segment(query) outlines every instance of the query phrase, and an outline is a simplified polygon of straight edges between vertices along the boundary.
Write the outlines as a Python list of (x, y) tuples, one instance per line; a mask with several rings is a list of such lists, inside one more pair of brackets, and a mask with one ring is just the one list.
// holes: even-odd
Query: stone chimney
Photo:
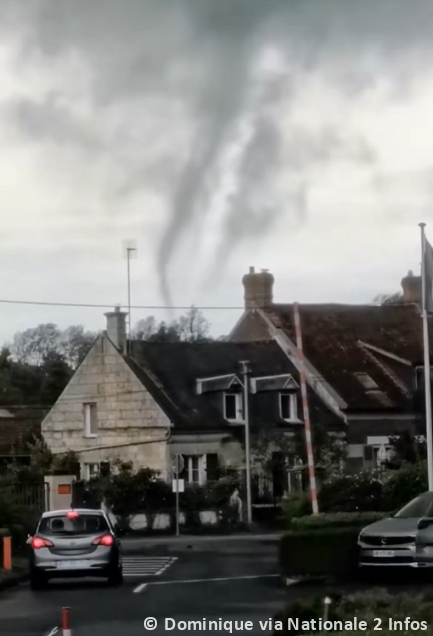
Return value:
[(243, 276), (242, 282), (244, 286), (244, 301), (246, 309), (256, 306), (263, 308), (270, 307), (273, 302), (273, 293), (274, 277), (268, 270), (263, 269), (259, 272), (255, 272), (254, 266), (249, 268), (249, 273)]
[(403, 292), (402, 301), (404, 303), (413, 303), (422, 304), (422, 280), (421, 276), (415, 276), (412, 270), (410, 270), (407, 275), (402, 279), (401, 284)]
[(113, 312), (109, 312), (105, 314), (107, 321), (107, 336), (118, 349), (122, 353), (126, 353), (126, 320), (127, 312), (122, 312), (120, 306), (116, 306)]

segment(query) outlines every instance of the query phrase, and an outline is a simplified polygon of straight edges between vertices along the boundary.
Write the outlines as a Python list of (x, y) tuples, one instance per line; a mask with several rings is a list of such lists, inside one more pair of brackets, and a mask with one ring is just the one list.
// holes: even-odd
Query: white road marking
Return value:
[(256, 579), (265, 578), (276, 578), (281, 576), (278, 574), (271, 574), (269, 575), (251, 575), (230, 577), (226, 577), (203, 579), (196, 579), (176, 580), (148, 582), (146, 585), (152, 586), (157, 585), (180, 584), (194, 583), (211, 582), (220, 582), (240, 580)]
[(47, 633), (47, 636), (53, 636), (58, 633), (59, 629), (58, 627), (54, 627), (51, 632), (50, 631), (48, 635)]
[[(138, 593), (142, 592), (146, 588), (148, 584), (146, 583), (142, 583), (144, 584), (141, 584), (136, 588), (133, 590), (133, 593)], [(51, 636), (50, 634), (49, 636)]]
[(129, 556), (127, 557), (123, 557), (123, 571), (124, 577), (156, 576), (161, 574), (177, 560), (177, 557), (157, 557)]

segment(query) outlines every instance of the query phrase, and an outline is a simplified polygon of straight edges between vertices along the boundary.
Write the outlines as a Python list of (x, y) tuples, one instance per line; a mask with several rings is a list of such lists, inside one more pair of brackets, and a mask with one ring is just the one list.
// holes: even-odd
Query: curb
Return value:
[(29, 573), (25, 572), (20, 574), (16, 573), (9, 576), (1, 581), (0, 582), (0, 592), (12, 588), (21, 584), (29, 580)]

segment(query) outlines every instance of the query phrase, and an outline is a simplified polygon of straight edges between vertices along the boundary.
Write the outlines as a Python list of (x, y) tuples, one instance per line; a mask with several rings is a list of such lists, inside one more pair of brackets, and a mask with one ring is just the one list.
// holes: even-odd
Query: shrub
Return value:
[(347, 513), (343, 512), (341, 513), (323, 513), (316, 516), (306, 516), (292, 519), (290, 529), (294, 531), (317, 530), (330, 528), (353, 527), (362, 528), (381, 519), (386, 517), (387, 513), (375, 512), (361, 512)]
[(341, 578), (351, 578), (357, 573), (358, 554), (357, 541), (359, 533), (359, 526), (336, 528), (322, 528), (319, 533), (318, 529), (299, 531), (290, 531), (283, 536), (280, 543), (280, 564), (282, 574), (289, 577), (294, 576), (333, 576)]
[[(299, 619), (299, 622), (306, 621), (317, 620), (324, 617), (324, 608), (323, 597), (306, 597), (291, 602), (281, 611), (274, 617), (274, 626), (276, 621), (283, 621), (283, 631), (287, 631), (288, 623), (288, 618)], [(339, 616), (337, 609), (337, 605), (335, 602), (330, 605), (328, 613), (328, 620), (338, 620)], [(299, 633), (304, 633), (302, 629), (302, 625), (300, 625)], [(281, 632), (279, 631), (275, 631), (276, 634)], [(292, 632), (295, 630), (289, 630)]]
[(396, 510), (402, 507), (420, 494), (428, 490), (428, 483), (427, 466), (425, 462), (421, 462), (416, 464), (407, 464), (403, 466), (397, 471), (393, 472), (385, 482), (383, 492), (385, 507), (388, 510)]
[(380, 511), (384, 509), (382, 476), (378, 472), (372, 471), (363, 471), (356, 474), (350, 474), (342, 473), (334, 476), (323, 482), (319, 492), (319, 509), (328, 512), (349, 512)]
[[(400, 629), (390, 630), (388, 621), (390, 617), (395, 621), (404, 621), (406, 617), (413, 617), (412, 620), (418, 622), (425, 621), (429, 627), (433, 620), (433, 606), (427, 594), (419, 594), (415, 596), (409, 593), (391, 594), (385, 589), (375, 588), (371, 590), (360, 592), (345, 596), (337, 595), (330, 595), (332, 602), (329, 607), (328, 614), (328, 621), (353, 621), (354, 617), (367, 622), (367, 630), (351, 631), (352, 634), (363, 634), (368, 636), (379, 629), (382, 634), (394, 633)], [(288, 618), (299, 619), (299, 633), (306, 633), (300, 621), (307, 621), (316, 620), (324, 617), (323, 595), (298, 600), (290, 603), (274, 617), (274, 634), (282, 632), (275, 626), (276, 621), (283, 621), (283, 631), (288, 631)], [(406, 634), (411, 635), (419, 632), (410, 629), (404, 630)], [(377, 625), (376, 618), (382, 620), (382, 625), (374, 629)]]
[(292, 520), (295, 518), (303, 517), (311, 514), (312, 512), (311, 499), (309, 493), (305, 492), (301, 492), (297, 493), (293, 493), (283, 500), (282, 505), (283, 515), (287, 525), (287, 527), (290, 527)]

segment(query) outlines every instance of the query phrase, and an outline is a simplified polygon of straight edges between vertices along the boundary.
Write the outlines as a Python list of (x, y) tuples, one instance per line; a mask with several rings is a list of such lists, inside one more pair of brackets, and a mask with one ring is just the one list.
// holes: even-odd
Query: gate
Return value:
[(18, 507), (25, 515), (26, 522), (33, 525), (38, 521), (43, 512), (49, 510), (49, 486), (45, 483), (41, 482), (34, 484), (12, 483), (1, 485), (0, 495)]
[(270, 476), (263, 472), (258, 472), (251, 475), (252, 507), (253, 521), (262, 526), (271, 529), (278, 529), (281, 514), (281, 499), (284, 491), (280, 490), (280, 485), (274, 476)]

